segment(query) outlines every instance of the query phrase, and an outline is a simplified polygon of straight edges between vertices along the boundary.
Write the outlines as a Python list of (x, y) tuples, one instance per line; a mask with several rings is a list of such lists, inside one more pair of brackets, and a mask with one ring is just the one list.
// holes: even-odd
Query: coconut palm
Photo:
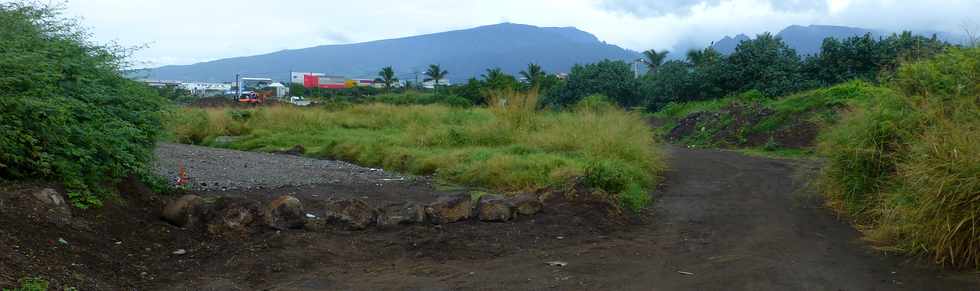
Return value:
[(687, 57), (688, 62), (695, 66), (701, 66), (707, 64), (712, 63), (721, 59), (722, 55), (714, 49), (710, 47), (700, 50), (689, 50), (686, 57)]
[(529, 63), (527, 69), (518, 72), (524, 78), (530, 83), (532, 87), (540, 84), (542, 80), (546, 75), (546, 74), (543, 70), (540, 65), (533, 63)]
[(444, 79), (448, 75), (448, 71), (444, 70), (437, 64), (431, 64), (423, 74), (427, 77), (423, 80), (426, 82), (431, 81), (435, 82), (434, 87), (437, 91), (438, 86), (440, 85), (440, 81)]
[(648, 67), (648, 72), (652, 73), (662, 64), (663, 64), (669, 51), (665, 50), (659, 53), (653, 49), (649, 49), (651, 50), (644, 51), (643, 54), (645, 58), (643, 61)]
[(375, 82), (383, 83), (386, 91), (390, 91), (392, 86), (400, 80), (396, 77), (392, 67), (388, 66), (383, 68), (378, 74), (379, 78), (374, 79)]

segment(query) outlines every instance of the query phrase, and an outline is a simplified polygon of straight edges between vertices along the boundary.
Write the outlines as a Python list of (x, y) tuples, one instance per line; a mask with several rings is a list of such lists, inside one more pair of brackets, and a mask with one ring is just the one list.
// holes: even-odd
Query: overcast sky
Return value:
[(636, 0), (377, 0), (338, 1), (328, 0), (253, 1), (249, 0), (68, 0), (67, 15), (79, 17), (100, 42), (113, 41), (126, 46), (146, 45), (134, 57), (140, 67), (191, 63), (229, 57), (251, 55), (319, 45), (352, 43), (460, 29), (503, 22), (510, 22), (543, 26), (572, 26), (594, 34), (606, 42), (638, 51), (648, 49), (668, 49), (678, 46), (703, 46), (724, 36), (745, 33), (751, 35), (767, 31), (777, 32), (790, 24), (830, 24), (890, 30), (910, 29), (960, 32), (964, 22), (976, 27), (980, 13), (980, 0), (915, 1), (911, 0)]

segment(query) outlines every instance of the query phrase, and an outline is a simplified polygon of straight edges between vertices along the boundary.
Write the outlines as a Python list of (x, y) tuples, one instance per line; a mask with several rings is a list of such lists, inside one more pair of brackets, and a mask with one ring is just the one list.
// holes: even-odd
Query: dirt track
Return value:
[[(668, 148), (671, 165), (664, 185), (654, 193), (656, 206), (638, 215), (630, 225), (606, 220), (601, 211), (587, 207), (552, 207), (539, 214), (507, 223), (463, 222), (440, 226), (422, 225), (355, 231), (329, 227), (318, 230), (261, 231), (241, 240), (213, 238), (191, 230), (181, 230), (158, 219), (163, 197), (144, 191), (123, 191), (130, 202), (95, 211), (74, 210), (71, 224), (55, 225), (17, 201), (26, 201), (19, 192), (0, 191), (0, 249), (13, 250), (0, 252), (0, 286), (9, 287), (20, 277), (41, 275), (60, 285), (77, 286), (82, 290), (614, 290), (980, 290), (980, 274), (942, 271), (924, 261), (888, 256), (871, 250), (852, 227), (836, 219), (804, 184), (812, 175), (812, 163), (743, 156), (733, 152)], [(327, 176), (352, 176), (337, 183), (197, 192), (204, 195), (234, 195), (266, 200), (281, 194), (297, 195), (313, 214), (328, 199), (366, 196), (377, 203), (402, 199), (426, 201), (444, 193), (423, 178), (380, 182), (391, 175), (354, 168), (330, 170)], [(272, 163), (318, 163), (301, 157), (220, 151), (236, 156), (234, 163), (256, 158)], [(211, 149), (171, 145), (175, 153), (194, 153)], [(311, 173), (283, 166), (284, 172), (303, 175)], [(568, 262), (564, 267), (548, 266), (549, 261)], [(170, 254), (176, 249), (187, 249), (184, 255)], [(195, 163), (197, 177), (207, 177)]]
[[(236, 276), (213, 274), (188, 282), (188, 287), (239, 290), (266, 288), (274, 290), (392, 289), (435, 290), (460, 289), (518, 290), (554, 288), (560, 290), (980, 290), (980, 276), (942, 272), (922, 262), (887, 256), (869, 249), (851, 227), (832, 216), (806, 188), (810, 164), (743, 156), (734, 152), (670, 149), (671, 166), (662, 189), (656, 193), (656, 207), (643, 215), (635, 225), (616, 227), (595, 226), (583, 213), (550, 213), (508, 224), (470, 222), (442, 227), (418, 226), (397, 230), (318, 234), (300, 234), (272, 240), (274, 246), (255, 254), (254, 266), (235, 271)], [(282, 266), (278, 272), (263, 271), (262, 263)], [(566, 267), (547, 266), (546, 261), (567, 261)]]

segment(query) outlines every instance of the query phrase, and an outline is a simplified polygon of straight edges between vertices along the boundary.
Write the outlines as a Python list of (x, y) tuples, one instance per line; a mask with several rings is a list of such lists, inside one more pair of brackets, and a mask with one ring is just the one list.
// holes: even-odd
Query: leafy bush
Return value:
[(823, 190), (839, 208), (870, 227), (869, 237), (893, 249), (913, 253), (929, 252), (938, 263), (959, 267), (980, 265), (980, 197), (980, 48), (951, 50), (931, 60), (902, 65), (890, 85), (900, 94), (896, 96), (883, 96), (862, 104), (838, 124), (822, 136), (820, 152), (829, 158), (822, 180)]
[(65, 186), (73, 203), (80, 207), (99, 205), (106, 192), (102, 184), (131, 174), (148, 175), (152, 151), (161, 128), (161, 110), (165, 102), (154, 90), (120, 76), (124, 51), (114, 47), (95, 45), (86, 40), (87, 33), (77, 29), (78, 24), (60, 17), (57, 11), (47, 8), (14, 3), (0, 5), (0, 37), (4, 43), (0, 48), (0, 90), (4, 95), (0, 100), (0, 167), (0, 176), (6, 179), (30, 179), (43, 178), (60, 180)]

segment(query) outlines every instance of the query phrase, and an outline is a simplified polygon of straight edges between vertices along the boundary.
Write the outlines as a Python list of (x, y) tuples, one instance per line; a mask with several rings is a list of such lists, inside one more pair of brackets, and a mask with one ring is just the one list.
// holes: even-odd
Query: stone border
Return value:
[(528, 193), (511, 197), (491, 194), (483, 195), (474, 200), (469, 194), (459, 194), (440, 197), (435, 202), (424, 204), (408, 202), (392, 203), (376, 208), (371, 207), (366, 201), (359, 199), (345, 199), (328, 202), (324, 213), (309, 213), (305, 211), (300, 200), (290, 195), (281, 196), (264, 205), (252, 199), (222, 197), (210, 202), (198, 195), (185, 195), (167, 204), (161, 213), (163, 219), (171, 224), (182, 228), (205, 227), (211, 235), (225, 235), (231, 233), (243, 233), (258, 226), (263, 226), (278, 230), (291, 229), (303, 229), (316, 230), (327, 224), (340, 225), (352, 230), (362, 230), (371, 227), (389, 227), (402, 225), (428, 223), (435, 224), (445, 224), (471, 220), (477, 220), (489, 222), (506, 222), (521, 216), (533, 216), (542, 210), (543, 204), (537, 195)]

